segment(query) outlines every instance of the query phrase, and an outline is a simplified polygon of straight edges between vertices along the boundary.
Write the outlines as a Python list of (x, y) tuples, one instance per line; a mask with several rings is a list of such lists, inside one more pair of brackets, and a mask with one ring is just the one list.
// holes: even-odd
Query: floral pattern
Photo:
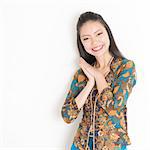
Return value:
[[(110, 65), (110, 71), (105, 78), (108, 83), (109, 87), (105, 88), (99, 95), (96, 85), (94, 86), (85, 103), (83, 107), (83, 116), (76, 133), (73, 142), (76, 147), (81, 150), (88, 150), (89, 148), (88, 146), (89, 134), (93, 135), (93, 150), (120, 150), (122, 146), (126, 145), (130, 145), (131, 143), (128, 133), (127, 126), (127, 102), (128, 98), (132, 91), (132, 90), (136, 83), (137, 78), (135, 66), (134, 61), (124, 58), (114, 57)], [(82, 108), (79, 109), (77, 105), (75, 100), (76, 96), (80, 93), (85, 86), (88, 79), (80, 67), (75, 73), (69, 90), (66, 98), (61, 110), (62, 117), (66, 123), (70, 123), (74, 121), (78, 116)]]

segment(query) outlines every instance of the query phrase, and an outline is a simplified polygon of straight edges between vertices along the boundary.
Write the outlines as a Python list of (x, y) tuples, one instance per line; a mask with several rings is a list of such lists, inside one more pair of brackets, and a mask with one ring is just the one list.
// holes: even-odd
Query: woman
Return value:
[(64, 103), (62, 107), (61, 113), (63, 118), (66, 123), (70, 123), (74, 121), (83, 107), (83, 116), (73, 141), (71, 148), (71, 150), (127, 150), (127, 145), (131, 144), (127, 129), (127, 118), (126, 114), (127, 110), (127, 100), (137, 80), (135, 66), (134, 62), (124, 57), (119, 50), (116, 45), (113, 36), (109, 27), (104, 20), (100, 15), (93, 12), (86, 12), (80, 15), (77, 25), (77, 43), (79, 51), (80, 57), (81, 55), (79, 64), (80, 68), (75, 72), (70, 88)]

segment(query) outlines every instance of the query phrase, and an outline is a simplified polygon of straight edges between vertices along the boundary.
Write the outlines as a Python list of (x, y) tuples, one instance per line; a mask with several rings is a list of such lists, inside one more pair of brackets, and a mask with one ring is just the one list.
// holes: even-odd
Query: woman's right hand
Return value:
[(90, 85), (94, 86), (95, 84), (95, 79), (86, 69), (84, 65), (80, 59), (79, 61), (79, 65), (87, 77), (88, 77), (89, 81), (88, 81)]

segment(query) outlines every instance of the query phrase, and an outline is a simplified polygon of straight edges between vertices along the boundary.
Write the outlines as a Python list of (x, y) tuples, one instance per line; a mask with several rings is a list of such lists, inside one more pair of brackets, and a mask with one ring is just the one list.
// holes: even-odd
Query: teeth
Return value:
[(101, 48), (99, 47), (97, 48), (93, 49), (95, 50), (99, 50)]
[(99, 47), (98, 47), (92, 50), (98, 50), (102, 48), (102, 46), (101, 46)]

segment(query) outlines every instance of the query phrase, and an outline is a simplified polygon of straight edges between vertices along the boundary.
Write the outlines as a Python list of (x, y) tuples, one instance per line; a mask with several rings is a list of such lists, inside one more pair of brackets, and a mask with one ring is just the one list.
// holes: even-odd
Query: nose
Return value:
[(92, 44), (93, 48), (96, 48), (98, 45), (98, 41), (99, 43), (98, 39), (92, 39)]

